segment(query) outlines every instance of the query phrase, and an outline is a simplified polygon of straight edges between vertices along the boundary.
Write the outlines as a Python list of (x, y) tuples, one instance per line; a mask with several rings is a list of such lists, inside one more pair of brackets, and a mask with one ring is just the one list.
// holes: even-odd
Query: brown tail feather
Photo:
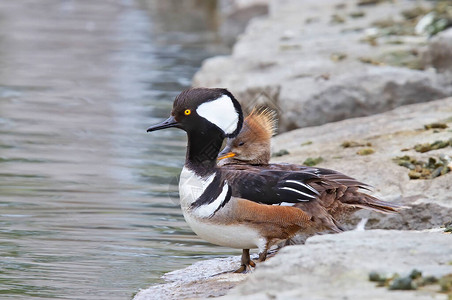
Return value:
[(360, 208), (367, 209), (383, 213), (395, 213), (402, 209), (407, 208), (407, 207), (401, 205), (380, 200), (375, 197), (369, 195), (358, 191), (354, 188), (349, 188), (339, 200), (344, 204), (349, 205)]
[(306, 202), (302, 203), (298, 203), (293, 206), (299, 208), (302, 210), (309, 216), (311, 217), (311, 220), (315, 225), (312, 226), (318, 231), (330, 230), (337, 233), (343, 232), (344, 230), (336, 220), (335, 218), (327, 208), (322, 205), (318, 202)]
[(377, 205), (370, 203), (366, 203), (368, 204), (355, 204), (352, 206), (364, 209), (372, 210), (377, 212), (389, 214), (390, 213), (395, 213), (399, 211), (399, 209), (398, 208), (385, 205)]

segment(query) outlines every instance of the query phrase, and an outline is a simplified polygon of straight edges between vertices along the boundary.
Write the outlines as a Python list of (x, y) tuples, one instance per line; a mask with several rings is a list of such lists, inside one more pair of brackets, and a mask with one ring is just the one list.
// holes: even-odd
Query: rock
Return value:
[(212, 298), (229, 293), (220, 299), (374, 299), (447, 299), (447, 295), (434, 292), (439, 290), (438, 282), (432, 279), (433, 288), (408, 291), (392, 291), (385, 287), (377, 287), (377, 283), (369, 281), (369, 274), (382, 274), (388, 277), (395, 273), (405, 276), (412, 274), (414, 269), (427, 278), (439, 278), (452, 272), (452, 236), (439, 229), (428, 231), (397, 231), (391, 230), (351, 231), (339, 234), (315, 236), (308, 239), (305, 245), (289, 246), (282, 249), (273, 257), (268, 258), (266, 262), (259, 264), (252, 274), (216, 274), (234, 269), (239, 263), (239, 257), (201, 261), (187, 268), (166, 274), (163, 278), (168, 282), (140, 291), (133, 300)]
[(257, 267), (254, 273), (244, 282), (240, 284), (225, 296), (218, 299), (408, 299), (448, 299), (447, 295), (436, 292), (440, 289), (437, 283), (435, 288), (404, 291), (389, 290), (385, 287), (377, 287), (376, 283), (369, 281), (369, 274), (373, 272), (390, 275), (397, 273), (403, 276), (407, 276), (415, 269), (421, 271), (422, 275), (439, 277), (452, 273), (451, 257), (452, 249), (452, 235), (441, 232), (419, 232), (372, 230), (370, 231), (352, 231), (339, 234), (316, 236), (308, 239), (305, 245), (285, 247), (274, 257)]
[[(440, 226), (452, 220), (452, 171), (433, 179), (410, 179), (408, 175), (410, 169), (393, 161), (394, 158), (406, 155), (427, 162), (431, 156), (437, 160), (447, 156), (451, 157), (452, 150), (451, 146), (422, 153), (416, 151), (414, 146), (420, 143), (431, 143), (440, 140), (448, 141), (451, 135), (452, 117), (452, 97), (425, 103), (403, 106), (387, 112), (371, 116), (346, 120), (315, 127), (299, 129), (276, 136), (273, 143), (275, 152), (283, 148), (291, 153), (280, 158), (271, 158), (275, 162), (288, 162), (302, 164), (306, 158), (321, 156), (324, 160), (315, 166), (330, 168), (351, 176), (374, 187), (371, 193), (383, 200), (397, 202), (410, 207), (397, 214), (386, 215), (362, 210), (357, 212), (346, 227), (352, 229), (361, 218), (369, 219), (365, 228), (404, 229), (418, 230)], [(365, 149), (368, 144), (372, 145), (373, 154), (364, 156), (356, 154), (359, 149)], [(449, 126), (442, 129), (425, 129), (424, 124), (441, 123)], [(362, 146), (344, 148), (344, 142)], [(306, 145), (306, 141), (313, 142)]]
[(444, 98), (448, 94), (434, 73), (425, 72), (403, 68), (371, 66), (365, 69), (351, 71), (347, 74), (339, 75), (328, 80), (321, 80), (310, 77), (294, 80), (281, 84), (281, 90), (276, 100), (280, 111), (280, 125), (284, 130), (323, 124), (352, 117), (365, 116), (386, 111), (405, 104), (425, 102), (427, 100)]
[(225, 294), (233, 287), (247, 278), (248, 275), (231, 273), (229, 272), (240, 267), (240, 257), (230, 257), (228, 258), (221, 258), (203, 261), (198, 262), (186, 268), (167, 273), (162, 278), (166, 283), (153, 286), (137, 293), (133, 300), (151, 300), (156, 299), (161, 300), (193, 298), (198, 298), (217, 297)]
[[(265, 102), (278, 109), (280, 118), (280, 132), (302, 127), (317, 125), (353, 117), (364, 116), (389, 110), (400, 105), (429, 101), (452, 95), (452, 87), (447, 78), (433, 70), (426, 71), (418, 70), (421, 66), (421, 59), (418, 54), (420, 48), (427, 43), (427, 37), (410, 35), (398, 32), (390, 33), (394, 29), (382, 21), (391, 19), (397, 21), (403, 20), (401, 12), (421, 3), (406, 0), (358, 7), (354, 4), (347, 4), (340, 0), (316, 1), (287, 0), (282, 3), (277, 1), (270, 2), (269, 16), (251, 20), (245, 32), (234, 46), (232, 55), (212, 58), (205, 61), (193, 80), (194, 86), (228, 87), (245, 106), (253, 106), (257, 103)], [(339, 15), (345, 22), (339, 23), (331, 22), (333, 15)], [(430, 7), (429, 1), (421, 1), (426, 7)], [(396, 22), (394, 28), (400, 28)]]
[(423, 53), (423, 60), (425, 67), (431, 66), (435, 68), (440, 72), (447, 72), (452, 73), (452, 27), (446, 30), (433, 37), (429, 43), (427, 49)]
[(221, 19), (219, 31), (221, 37), (225, 44), (232, 46), (238, 36), (245, 30), (246, 26), (251, 19), (268, 14), (268, 4), (269, 0), (236, 0), (232, 1), (228, 0), (221, 0), (219, 3), (219, 10)]

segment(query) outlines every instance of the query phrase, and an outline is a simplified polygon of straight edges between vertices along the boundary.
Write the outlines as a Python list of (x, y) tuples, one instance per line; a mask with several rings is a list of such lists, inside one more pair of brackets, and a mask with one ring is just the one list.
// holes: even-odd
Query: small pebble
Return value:
[(416, 290), (417, 288), (417, 286), (415, 282), (409, 277), (400, 277), (402, 278), (397, 278), (393, 280), (393, 281), (388, 288), (390, 289), (388, 290)]
[(375, 271), (373, 271), (369, 273), (369, 281), (376, 282), (380, 282), (382, 277), (381, 277), (379, 273)]

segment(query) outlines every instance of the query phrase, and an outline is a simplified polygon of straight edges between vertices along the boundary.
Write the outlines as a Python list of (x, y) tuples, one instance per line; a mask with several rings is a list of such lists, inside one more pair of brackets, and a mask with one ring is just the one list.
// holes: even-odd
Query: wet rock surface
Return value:
[(167, 283), (153, 286), (147, 289), (140, 291), (134, 298), (134, 300), (144, 300), (159, 299), (163, 300), (170, 299), (203, 298), (212, 297), (216, 297), (224, 295), (232, 288), (247, 278), (248, 274), (236, 274), (230, 272), (240, 267), (240, 257), (221, 258), (203, 261), (198, 262), (186, 268), (167, 273), (161, 278)]
[[(359, 5), (354, 2), (345, 2), (337, 0), (320, 1), (305, 1), (287, 0), (283, 3), (275, 1), (270, 3), (268, 16), (252, 20), (234, 47), (232, 55), (208, 59), (194, 78), (193, 84), (197, 86), (227, 87), (246, 105), (251, 106), (261, 102), (269, 103), (280, 111), (280, 131), (332, 122), (352, 117), (364, 116), (386, 111), (402, 105), (439, 99), (452, 94), (452, 86), (444, 70), (449, 68), (447, 51), (450, 47), (450, 34), (442, 33), (430, 41), (425, 33), (416, 34), (414, 27), (432, 7), (431, 1), (399, 1), (392, 3), (384, 1), (373, 5)], [(429, 42), (433, 43), (424, 55), (420, 54)]]

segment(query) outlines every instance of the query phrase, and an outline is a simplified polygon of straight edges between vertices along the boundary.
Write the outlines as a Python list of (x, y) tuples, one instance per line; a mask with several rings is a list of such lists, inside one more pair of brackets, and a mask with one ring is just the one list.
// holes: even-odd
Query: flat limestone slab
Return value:
[(383, 287), (376, 287), (375, 283), (368, 280), (369, 272), (374, 271), (390, 275), (397, 273), (403, 276), (407, 275), (414, 269), (421, 271), (423, 276), (442, 276), (452, 273), (452, 235), (441, 232), (435, 232), (371, 230), (372, 231), (351, 231), (340, 234), (317, 236), (308, 239), (305, 245), (292, 246), (284, 248), (273, 258), (258, 267), (254, 273), (244, 282), (231, 291), (228, 295), (219, 299), (379, 299), (448, 299), (446, 295), (428, 289), (412, 291), (393, 291)]
[(376, 287), (375, 283), (368, 280), (369, 272), (373, 271), (389, 275), (397, 273), (404, 277), (414, 269), (421, 271), (423, 275), (440, 277), (452, 272), (452, 235), (444, 233), (442, 229), (424, 231), (405, 231), (385, 230), (353, 231), (337, 234), (316, 236), (308, 239), (305, 245), (289, 246), (284, 248), (277, 254), (258, 266), (253, 273), (244, 275), (227, 273), (219, 275), (214, 275), (236, 268), (239, 263), (239, 257), (201, 261), (189, 267), (166, 274), (163, 278), (168, 282), (140, 291), (133, 300), (172, 299), (190, 299), (209, 298), (229, 294), (219, 299), (398, 299), (447, 299), (446, 295), (437, 292), (438, 285), (415, 291), (391, 291), (384, 287)]

